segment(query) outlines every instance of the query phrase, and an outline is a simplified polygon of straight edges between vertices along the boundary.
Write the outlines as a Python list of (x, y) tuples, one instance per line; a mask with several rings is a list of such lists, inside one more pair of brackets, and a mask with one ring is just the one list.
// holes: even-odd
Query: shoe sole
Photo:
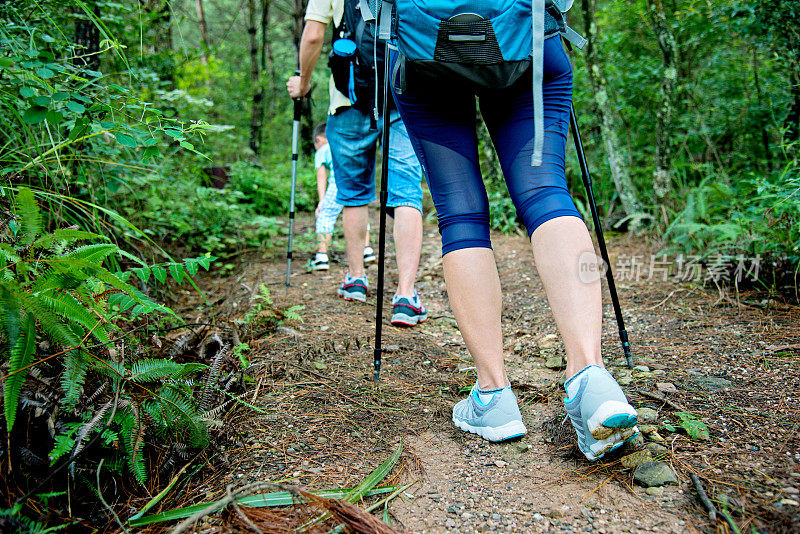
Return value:
[(453, 418), (452, 420), (456, 427), (464, 431), (476, 434), (485, 439), (492, 442), (499, 442), (522, 436), (526, 434), (527, 430), (522, 421), (512, 421), (501, 426), (497, 427), (487, 427), (485, 426), (477, 427), (470, 425), (463, 421)]
[(393, 315), (391, 320), (391, 324), (397, 326), (415, 326), (418, 324), (424, 323), (427, 319), (427, 314), (420, 316), (412, 316), (402, 313), (398, 313)]
[(341, 298), (347, 301), (351, 301), (366, 302), (366, 295), (356, 292), (348, 292), (344, 290), (339, 289), (337, 292)]
[(593, 438), (601, 441), (607, 439), (620, 430), (629, 429), (635, 426), (638, 421), (635, 409), (627, 403), (618, 401), (606, 401), (594, 412), (587, 422), (588, 429)]
[(591, 461), (597, 460), (610, 453), (622, 446), (627, 442), (640, 434), (636, 426), (624, 429), (618, 432), (618, 435), (603, 440), (590, 446), (591, 456), (585, 453), (583, 454)]
[(364, 257), (363, 262), (366, 263), (371, 263), (377, 261), (378, 258), (376, 256), (373, 256), (369, 257)]
[(323, 266), (312, 266), (311, 270), (314, 271), (325, 271), (329, 270), (329, 266), (327, 265)]

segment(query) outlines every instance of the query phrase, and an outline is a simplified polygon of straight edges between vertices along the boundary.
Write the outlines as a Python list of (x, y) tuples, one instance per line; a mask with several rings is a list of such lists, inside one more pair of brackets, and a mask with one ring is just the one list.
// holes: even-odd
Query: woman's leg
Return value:
[(545, 131), (543, 165), (533, 168), (530, 163), (533, 146), (533, 108), (529, 78), (522, 80), (509, 89), (481, 96), (481, 109), (496, 147), (512, 199), (529, 232), (537, 268), (565, 345), (568, 363), (567, 372), (568, 378), (588, 365), (601, 364), (600, 343), (602, 310), (599, 280), (584, 284), (577, 275), (582, 254), (593, 254), (593, 246), (587, 230), (568, 192), (565, 175), (565, 156), (572, 87), (571, 67), (558, 39), (547, 39), (545, 48), (544, 115)]
[(531, 239), (535, 263), (546, 292), (548, 300), (563, 340), (567, 356), (567, 379), (588, 365), (602, 365), (600, 344), (602, 315), (600, 278), (585, 283), (579, 276), (580, 262), (595, 257), (592, 242), (585, 224), (579, 218), (566, 216), (551, 219), (541, 224), (534, 232)]
[(437, 93), (435, 87), (426, 86), (423, 91), (413, 91), (414, 84), (409, 84), (412, 90), (396, 97), (399, 109), (415, 150), (424, 170), (437, 212), (442, 240), (444, 274), (451, 306), (468, 350), (475, 363), (480, 388), (486, 390), (507, 387), (508, 381), (503, 362), (501, 318), (501, 295), (499, 279), (489, 237), (489, 205), (479, 166), (475, 128), (475, 99), (469, 89), (456, 90), (450, 85), (443, 85), (447, 89)]
[(468, 350), (474, 361), (478, 377), (478, 384), (481, 389), (488, 390), (505, 387), (510, 383), (505, 370), (502, 348), (501, 315), (501, 289), (494, 256), (491, 249), (479, 247), (454, 250), (443, 257), (443, 265), (448, 294), (455, 317)]

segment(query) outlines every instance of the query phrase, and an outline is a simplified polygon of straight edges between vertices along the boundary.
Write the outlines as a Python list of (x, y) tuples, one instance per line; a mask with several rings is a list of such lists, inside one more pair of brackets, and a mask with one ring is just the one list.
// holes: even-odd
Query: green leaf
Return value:
[[(133, 527), (138, 527), (160, 522), (172, 521), (189, 517), (195, 513), (215, 503), (203, 503), (137, 518), (131, 518), (128, 524)], [(235, 500), (238, 505), (253, 507), (268, 507), (289, 506), (298, 502), (297, 497), (289, 492), (282, 491), (269, 493), (252, 495)], [(331, 499), (340, 499), (349, 494), (352, 489), (332, 489), (310, 492), (321, 497)], [(391, 493), (397, 490), (399, 486), (387, 486), (372, 489), (364, 495), (369, 496)]]
[(117, 84), (110, 84), (108, 87), (108, 88), (118, 90), (116, 91), (124, 92), (128, 92), (128, 89), (125, 88)]
[(47, 113), (47, 109), (43, 107), (34, 105), (27, 109), (23, 114), (22, 118), (25, 123), (31, 125), (38, 124), (44, 121)]
[(45, 96), (36, 96), (31, 99), (33, 103), (39, 106), (45, 107), (49, 106), (51, 100), (49, 97)]
[(165, 128), (164, 133), (174, 138), (177, 138), (182, 137), (182, 133), (180, 130), (170, 129), (166, 129)]
[(164, 283), (166, 280), (167, 275), (167, 271), (163, 267), (159, 266), (152, 266), (152, 274), (159, 282)]
[(65, 103), (65, 107), (71, 111), (76, 113), (81, 114), (85, 111), (85, 107), (81, 104), (70, 100)]
[(137, 146), (134, 138), (127, 134), (119, 132), (115, 134), (115, 136), (118, 142), (123, 145), (129, 147), (134, 148)]
[(71, 130), (69, 136), (69, 141), (74, 141), (86, 132), (88, 126), (89, 120), (85, 118), (78, 118), (75, 120), (75, 124)]
[(186, 259), (184, 260), (185, 266), (185, 268), (187, 272), (190, 276), (194, 276), (197, 272), (199, 267), (197, 262), (191, 259)]
[(54, 71), (49, 68), (45, 67), (42, 67), (36, 70), (36, 74), (40, 77), (44, 79), (48, 79), (52, 78), (55, 74)]
[(53, 125), (59, 125), (63, 120), (63, 115), (60, 111), (51, 110), (46, 113), (46, 118), (47, 122)]
[(209, 255), (208, 256), (204, 256), (197, 259), (198, 263), (207, 271), (210, 267), (211, 262), (219, 258)]
[(681, 420), (679, 424), (687, 433), (692, 439), (699, 440), (710, 440), (710, 435), (707, 426), (696, 416), (690, 412), (676, 412), (675, 416)]
[(9, 58), (2, 57), (4, 58), (0, 58), (0, 68), (9, 68), (13, 67), (14, 63), (14, 61)]
[(69, 92), (59, 91), (52, 95), (52, 100), (55, 101), (61, 101), (66, 100), (69, 96)]
[(143, 267), (137, 268), (132, 269), (136, 275), (141, 281), (146, 283), (149, 279), (150, 273), (150, 269), (147, 267)]
[(184, 269), (182, 264), (174, 263), (169, 264), (169, 271), (172, 276), (178, 284), (182, 283), (183, 278), (185, 273), (184, 274)]
[(194, 150), (194, 145), (186, 141), (180, 141), (180, 146), (186, 149), (190, 150)]
[(29, 98), (35, 95), (36, 93), (35, 89), (31, 87), (27, 86), (24, 86), (20, 88), (19, 92), (21, 96), (25, 98)]

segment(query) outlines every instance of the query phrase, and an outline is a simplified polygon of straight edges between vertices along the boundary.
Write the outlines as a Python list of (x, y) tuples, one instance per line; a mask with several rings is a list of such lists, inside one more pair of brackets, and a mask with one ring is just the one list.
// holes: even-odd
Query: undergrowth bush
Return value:
[(124, 214), (142, 228), (145, 233), (160, 242), (183, 246), (197, 252), (219, 252), (224, 250), (258, 246), (270, 243), (273, 238), (285, 231), (285, 219), (261, 215), (248, 203), (245, 194), (229, 186), (219, 189), (202, 185), (198, 174), (176, 172), (172, 175), (156, 173), (129, 178), (134, 192), (115, 199)]
[[(267, 160), (263, 167), (258, 167), (246, 162), (239, 162), (232, 165), (230, 173), (230, 187), (236, 192), (241, 194), (240, 201), (250, 202), (255, 213), (264, 216), (275, 216), (286, 217), (289, 211), (291, 190), (291, 171), (290, 162), (273, 156)], [(310, 171), (312, 166), (298, 165), (298, 183), (296, 188), (295, 207), (296, 211), (313, 211), (316, 206), (316, 183), (314, 175)]]
[(665, 237), (674, 249), (705, 258), (743, 255), (761, 259), (766, 276), (759, 276), (763, 284), (779, 283), (782, 278), (791, 278), (800, 268), (800, 165), (794, 160), (780, 171), (765, 175), (751, 174), (730, 182), (717, 175), (710, 175), (688, 194), (685, 208), (681, 211), (666, 232)]

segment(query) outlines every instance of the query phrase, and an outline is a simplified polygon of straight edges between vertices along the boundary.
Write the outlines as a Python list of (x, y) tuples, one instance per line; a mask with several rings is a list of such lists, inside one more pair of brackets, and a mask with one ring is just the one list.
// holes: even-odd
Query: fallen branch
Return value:
[(643, 396), (662, 402), (667, 405), (679, 411), (691, 411), (673, 401), (672, 401), (661, 395), (654, 393), (641, 390), (637, 390), (637, 393)]
[(716, 521), (718, 512), (711, 501), (709, 499), (698, 476), (694, 473), (690, 473), (690, 477), (698, 494), (699, 499), (708, 512), (709, 519), (712, 521)]

